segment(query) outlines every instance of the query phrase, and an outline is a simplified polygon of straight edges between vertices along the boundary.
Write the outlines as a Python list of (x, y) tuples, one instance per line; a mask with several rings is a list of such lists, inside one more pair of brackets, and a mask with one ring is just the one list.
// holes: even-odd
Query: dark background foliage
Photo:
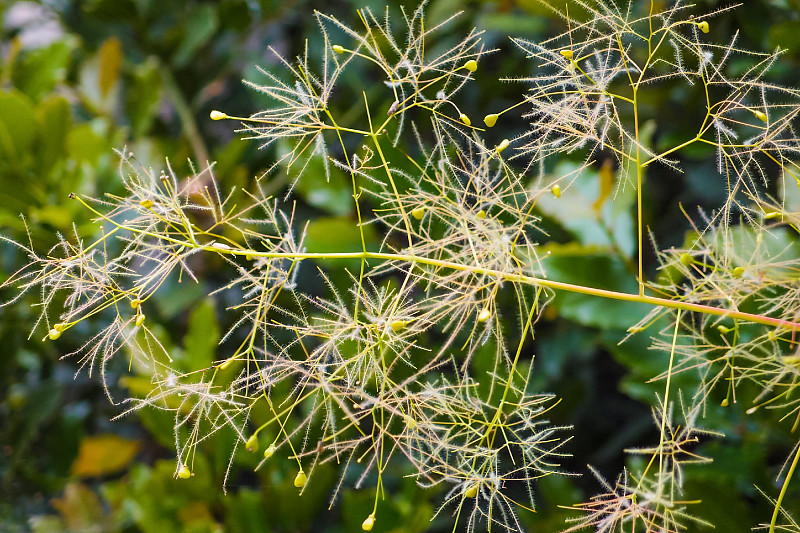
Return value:
[[(145, 166), (162, 167), (166, 156), (179, 174), (212, 160), (222, 188), (247, 187), (276, 159), (280, 145), (261, 151), (255, 143), (238, 139), (232, 122), (211, 122), (208, 112), (218, 108), (232, 115), (247, 115), (267, 104), (241, 83), (241, 78), (258, 81), (257, 66), (278, 74), (280, 65), (270, 48), (290, 59), (308, 43), (312, 54), (322, 45), (312, 13), (317, 9), (354, 22), (357, 9), (367, 4), (380, 13), (384, 7), (376, 1), (263, 0), (56, 0), (0, 4), (0, 232), (19, 241), (27, 239), (23, 215), (37, 250), (49, 249), (60, 234), (91, 233), (90, 214), (66, 198), (71, 191), (97, 196), (121, 191), (114, 148), (130, 150)], [(26, 531), (353, 531), (371, 509), (372, 492), (345, 488), (330, 512), (329, 496), (337, 477), (334, 468), (323, 470), (300, 498), (285, 467), (273, 463), (253, 474), (256, 459), (238, 451), (226, 496), (221, 491), (234, 435), (221, 432), (202, 446), (195, 477), (187, 482), (175, 480), (171, 420), (149, 410), (112, 422), (123, 408), (108, 401), (98, 374), (77, 373), (77, 361), (61, 358), (90, 337), (91, 324), (58, 344), (27, 337), (38, 313), (34, 293), (0, 314), (0, 530)], [(647, 382), (665, 368), (662, 356), (649, 357), (646, 338), (620, 345), (616, 343), (643, 312), (641, 308), (574, 295), (558, 296), (530, 351), (536, 354), (535, 385), (564, 399), (550, 414), (553, 422), (574, 426), (566, 469), (583, 477), (549, 477), (540, 482), (538, 514), (523, 519), (538, 531), (559, 531), (568, 511), (557, 506), (582, 501), (601, 487), (586, 469), (587, 462), (612, 479), (625, 464), (624, 449), (658, 442), (649, 410), (661, 385)], [(716, 462), (693, 471), (687, 482), (688, 499), (702, 499), (695, 513), (715, 523), (718, 531), (742, 531), (769, 518), (770, 506), (754, 487), (777, 494), (776, 476), (794, 441), (784, 422), (746, 416), (744, 402), (708, 411), (705, 426), (726, 432), (727, 438), (699, 444)], [(483, 30), (487, 46), (499, 50), (482, 64), (476, 82), (460, 95), (464, 112), (475, 118), (517, 102), (522, 86), (498, 83), (498, 77), (523, 77), (537, 68), (509, 43), (509, 35), (537, 41), (563, 30), (562, 22), (534, 0), (486, 2), (431, 0), (427, 10), (432, 23), (460, 9), (466, 12), (447, 30), (455, 38), (475, 26)], [(224, 304), (205, 296), (225, 280), (224, 264), (197, 264), (199, 284), (170, 282), (158, 294), (155, 324), (185, 368), (212, 360), (225, 323)], [(790, 86), (800, 85), (800, 3), (796, 0), (752, 0), (714, 20), (710, 38), (725, 42), (738, 32), (741, 47), (758, 50), (788, 49), (771, 80)], [(685, 155), (683, 176), (653, 169), (647, 178), (648, 221), (660, 246), (681, 245), (689, 225), (678, 204), (695, 213), (696, 206), (714, 206), (724, 199), (725, 189), (713, 186), (713, 160), (701, 150)], [(624, 263), (613, 250), (586, 242), (567, 206), (561, 213), (547, 213), (546, 228), (570, 251), (551, 263), (551, 278), (634, 292)], [(437, 494), (420, 489), (398, 469), (387, 489), (386, 512), (375, 531), (448, 531), (452, 527), (446, 512), (431, 523)], [(297, 184), (298, 219), (312, 221), (310, 239), (337, 231), (337, 223), (352, 216), (347, 182), (335, 173), (330, 183), (321, 178)], [(694, 133), (697, 93), (667, 86), (648, 88), (647, 110), (654, 118), (652, 144), (665, 146)], [(107, 379), (115, 403), (137, 388), (137, 376), (121, 361), (109, 367)], [(355, 94), (372, 90), (368, 78), (347, 77), (334, 104), (346, 110)], [(26, 261), (10, 246), (0, 242), (0, 282)], [(281, 168), (266, 178), (270, 192), (280, 194), (291, 181)], [(520, 132), (524, 124), (504, 123), (497, 140)], [(302, 282), (321, 291), (321, 280), (308, 268)], [(699, 0), (697, 14), (728, 3)], [(337, 244), (346, 249), (358, 235), (343, 233)], [(796, 501), (800, 486), (794, 484), (786, 501)]]

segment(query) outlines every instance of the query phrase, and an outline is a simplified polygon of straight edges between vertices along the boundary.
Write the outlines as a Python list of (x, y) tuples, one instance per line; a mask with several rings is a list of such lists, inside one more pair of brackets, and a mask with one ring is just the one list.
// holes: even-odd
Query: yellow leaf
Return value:
[(62, 498), (54, 498), (51, 503), (61, 516), (64, 531), (87, 531), (105, 529), (103, 524), (105, 520), (102, 505), (97, 495), (92, 490), (82, 483), (71, 482), (66, 485)]
[(81, 440), (78, 456), (73, 463), (71, 468), (72, 474), (81, 477), (91, 477), (102, 476), (122, 470), (132, 461), (139, 449), (139, 442), (127, 439), (111, 434), (105, 434), (87, 437)]
[(615, 180), (614, 163), (612, 159), (606, 157), (599, 171), (599, 194), (597, 200), (593, 203), (593, 208), (595, 211), (599, 211), (612, 192)]
[(98, 83), (102, 97), (105, 97), (114, 85), (118, 79), (122, 60), (122, 49), (120, 41), (115, 37), (110, 37), (103, 42), (98, 52)]

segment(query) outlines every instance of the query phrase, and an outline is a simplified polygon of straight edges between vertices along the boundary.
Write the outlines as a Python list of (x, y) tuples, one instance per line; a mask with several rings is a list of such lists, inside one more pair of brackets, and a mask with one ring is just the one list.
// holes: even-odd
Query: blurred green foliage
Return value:
[[(57, 234), (89, 233), (90, 214), (65, 198), (72, 191), (98, 196), (120, 191), (114, 149), (131, 151), (147, 166), (162, 167), (165, 155), (180, 173), (215, 160), (214, 174), (225, 189), (247, 187), (282, 154), (280, 145), (264, 150), (238, 139), (229, 125), (208, 120), (212, 108), (246, 116), (264, 104), (239, 79), (259, 80), (258, 66), (279, 75), (280, 65), (269, 47), (288, 58), (321, 44), (310, 15), (316, 8), (350, 21), (363, 3), (382, 11), (378, 1), (252, 0), (55, 0), (0, 4), (3, 25), (0, 73), (0, 229), (9, 238), (26, 241), (26, 226), (38, 250), (55, 245)], [(329, 496), (338, 480), (334, 466), (316, 469), (312, 486), (300, 498), (292, 485), (294, 473), (285, 461), (273, 461), (253, 474), (257, 458), (239, 449), (231, 472), (226, 471), (234, 437), (222, 431), (204, 442), (193, 469), (198, 474), (186, 483), (174, 479), (173, 420), (162, 412), (148, 410), (111, 422), (125, 407), (108, 402), (97, 375), (76, 374), (76, 361), (60, 357), (79, 347), (74, 339), (55, 345), (27, 337), (37, 315), (34, 295), (26, 295), (20, 305), (3, 308), (0, 329), (0, 528), (4, 531), (129, 531), (154, 532), (354, 531), (371, 510), (373, 493), (346, 488), (330, 512)], [(559, 294), (553, 306), (559, 312), (537, 330), (535, 383), (565, 399), (552, 413), (553, 421), (576, 427), (568, 470), (584, 473), (587, 462), (613, 477), (624, 460), (621, 450), (654, 441), (649, 409), (660, 386), (648, 381), (664, 370), (665, 361), (649, 356), (645, 340), (616, 343), (646, 309), (636, 304), (604, 301), (577, 294)], [(774, 420), (746, 418), (738, 406), (707, 413), (706, 426), (727, 432), (728, 438), (704, 445), (716, 462), (692, 475), (686, 492), (704, 499), (696, 514), (716, 522), (718, 531), (742, 531), (742, 525), (763, 520), (770, 508), (753, 485), (774, 489), (776, 476), (793, 440)], [(633, 249), (632, 197), (590, 205), (599, 195), (601, 166), (576, 183), (586, 200), (540, 206), (547, 228), (560, 242), (551, 246), (550, 274), (559, 280), (633, 292), (630, 272)], [(508, 35), (542, 40), (562, 27), (549, 10), (533, 0), (486, 2), (430, 1), (427, 16), (434, 22), (461, 8), (467, 11), (450, 30), (454, 35), (474, 26), (485, 30), (485, 44), (499, 49), (463, 95), (463, 112), (476, 117), (514, 102), (521, 88), (495, 81), (502, 76), (522, 76), (536, 68), (509, 45)], [(225, 304), (204, 297), (224, 280), (223, 264), (199, 264), (201, 283), (168, 281), (156, 301), (157, 316), (147, 316), (163, 333), (176, 364), (185, 370), (209, 365), (226, 325), (219, 311)], [(772, 75), (776, 83), (800, 85), (800, 3), (796, 0), (753, 0), (715, 20), (711, 35), (722, 42), (740, 31), (741, 46), (756, 49), (789, 48)], [(321, 169), (296, 185), (298, 222), (310, 221), (307, 248), (313, 252), (359, 248), (348, 180), (335, 169), (328, 180)], [(715, 205), (714, 188), (706, 186), (703, 152), (680, 179), (661, 179), (655, 167), (649, 177), (651, 217), (669, 230), (654, 236), (663, 245), (682, 244), (689, 225), (666, 205)], [(385, 515), (374, 531), (451, 530), (447, 515), (431, 520), (434, 498), (397, 470), (389, 487)], [(536, 531), (559, 531), (566, 511), (555, 504), (581, 500), (598, 488), (591, 476), (580, 478), (549, 477), (541, 481), (539, 514), (525, 518)], [(115, 402), (131, 391), (148, 391), (149, 379), (122, 362), (109, 366), (107, 379)], [(698, 95), (665, 87), (648, 92), (654, 114), (680, 116)], [(652, 124), (653, 144), (667, 146), (694, 133), (695, 126), (678, 120)], [(0, 242), (0, 282), (26, 260), (8, 242)], [(338, 104), (346, 111), (351, 95), (370, 89), (361, 78), (349, 76)], [(283, 168), (266, 177), (268, 192), (281, 195), (292, 179)], [(302, 283), (321, 288), (321, 281), (309, 270)], [(698, 11), (714, 10), (716, 1), (700, 0)], [(797, 482), (789, 494), (800, 494)]]

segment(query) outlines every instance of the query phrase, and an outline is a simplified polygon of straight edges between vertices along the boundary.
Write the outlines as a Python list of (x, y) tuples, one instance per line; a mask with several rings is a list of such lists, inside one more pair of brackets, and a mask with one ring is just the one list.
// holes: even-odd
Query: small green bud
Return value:
[(726, 334), (732, 332), (730, 331), (734, 331), (732, 329), (727, 327), (723, 325), (719, 325), (718, 327), (717, 325), (717, 330), (722, 334)]
[(477, 62), (476, 60), (469, 60), (464, 64), (464, 68), (465, 68), (471, 72), (475, 72), (476, 71), (478, 67)]
[(397, 333), (398, 332), (402, 331), (407, 326), (408, 322), (403, 320), (395, 320), (391, 322), (390, 326), (393, 332)]
[(140, 327), (144, 322), (145, 320), (145, 316), (143, 313), (139, 313), (136, 318), (134, 322), (136, 327)]
[(245, 446), (248, 452), (254, 452), (258, 450), (259, 444), (258, 438), (256, 434), (252, 434), (246, 441)]
[(215, 110), (214, 110), (210, 112), (210, 118), (213, 120), (222, 120), (228, 118), (228, 115), (222, 112)]
[(303, 488), (305, 485), (307, 481), (307, 476), (302, 469), (297, 474), (294, 480), (294, 486), (297, 488)]
[(478, 483), (475, 483), (471, 485), (464, 491), (464, 497), (467, 498), (474, 498), (477, 496), (478, 490)]
[(766, 114), (759, 110), (753, 110), (753, 114), (760, 120), (765, 123), (768, 122), (768, 118)]
[(781, 213), (773, 211), (764, 214), (765, 218), (765, 219), (769, 220), (779, 218), (781, 218)]
[(63, 332), (66, 328), (67, 327), (65, 324), (61, 323), (58, 323), (53, 325), (53, 329), (54, 329), (59, 332)]
[(745, 270), (743, 267), (739, 266), (739, 267), (734, 268), (732, 272), (732, 276), (735, 278), (741, 278)]
[(560, 51), (560, 54), (567, 59), (571, 61), (573, 58), (573, 51), (569, 49), (565, 49)]
[(697, 27), (704, 33), (709, 33), (710, 29), (709, 24), (707, 21), (702, 21), (697, 23)]
[(55, 328), (53, 328), (49, 330), (48, 336), (50, 340), (57, 340), (61, 335), (61, 331)]
[(141, 200), (139, 203), (142, 207), (146, 209), (150, 209), (153, 205), (153, 201), (149, 199), (144, 199), (146, 200)]
[(459, 117), (462, 123), (463, 123), (467, 126), (471, 126), (471, 121), (467, 115), (462, 113)]
[(340, 45), (337, 44), (332, 46), (333, 51), (338, 54), (343, 54), (345, 50), (341, 45)]
[(680, 257), (680, 263), (685, 266), (689, 266), (695, 263), (694, 259), (691, 255), (687, 253), (683, 253)]
[(496, 148), (496, 152), (500, 153), (504, 150), (509, 146), (509, 141), (508, 139), (504, 139)]
[(141, 304), (141, 300), (140, 300), (137, 298), (130, 301), (130, 307), (133, 309), (137, 309), (139, 308)]
[(483, 308), (479, 313), (477, 318), (478, 322), (486, 322), (491, 316), (491, 312), (489, 308)]
[(727, 407), (729, 405), (729, 401), (728, 398), (726, 398), (722, 400), (721, 405), (723, 407)]
[(411, 211), (412, 216), (418, 220), (422, 220), (424, 216), (425, 212), (425, 208), (423, 207), (417, 207)]
[(486, 212), (482, 209), (476, 213), (476, 217), (479, 219), (485, 219), (486, 217)]
[(790, 356), (783, 356), (782, 358), (782, 362), (787, 365), (797, 365), (800, 361), (800, 356), (794, 355)]
[(183, 464), (182, 464), (178, 472), (178, 477), (181, 479), (187, 479), (189, 478), (193, 475), (187, 465)]
[(366, 531), (370, 531), (372, 530), (375, 523), (375, 518), (374, 514), (375, 513), (371, 514), (362, 522), (362, 527), (361, 525), (362, 530)]
[(276, 448), (274, 444), (272, 444), (264, 451), (263, 456), (264, 454), (264, 459), (268, 459), (272, 457), (276, 450)]
[(560, 185), (556, 184), (551, 187), (551, 192), (555, 198), (560, 198), (561, 196), (561, 190)]
[(484, 117), (484, 122), (486, 126), (490, 128), (494, 126), (498, 120), (499, 116), (498, 114), (489, 114)]
[(245, 256), (245, 260), (248, 261), (253, 261), (254, 257), (254, 256), (250, 254), (246, 254)]

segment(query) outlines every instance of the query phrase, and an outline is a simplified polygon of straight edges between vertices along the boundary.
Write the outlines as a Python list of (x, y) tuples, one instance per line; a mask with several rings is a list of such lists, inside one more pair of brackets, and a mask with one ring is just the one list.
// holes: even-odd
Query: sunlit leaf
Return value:
[(107, 475), (124, 469), (135, 457), (140, 447), (139, 442), (127, 439), (111, 434), (102, 434), (84, 438), (81, 442), (78, 455), (72, 466), (72, 474), (79, 477), (95, 477)]

